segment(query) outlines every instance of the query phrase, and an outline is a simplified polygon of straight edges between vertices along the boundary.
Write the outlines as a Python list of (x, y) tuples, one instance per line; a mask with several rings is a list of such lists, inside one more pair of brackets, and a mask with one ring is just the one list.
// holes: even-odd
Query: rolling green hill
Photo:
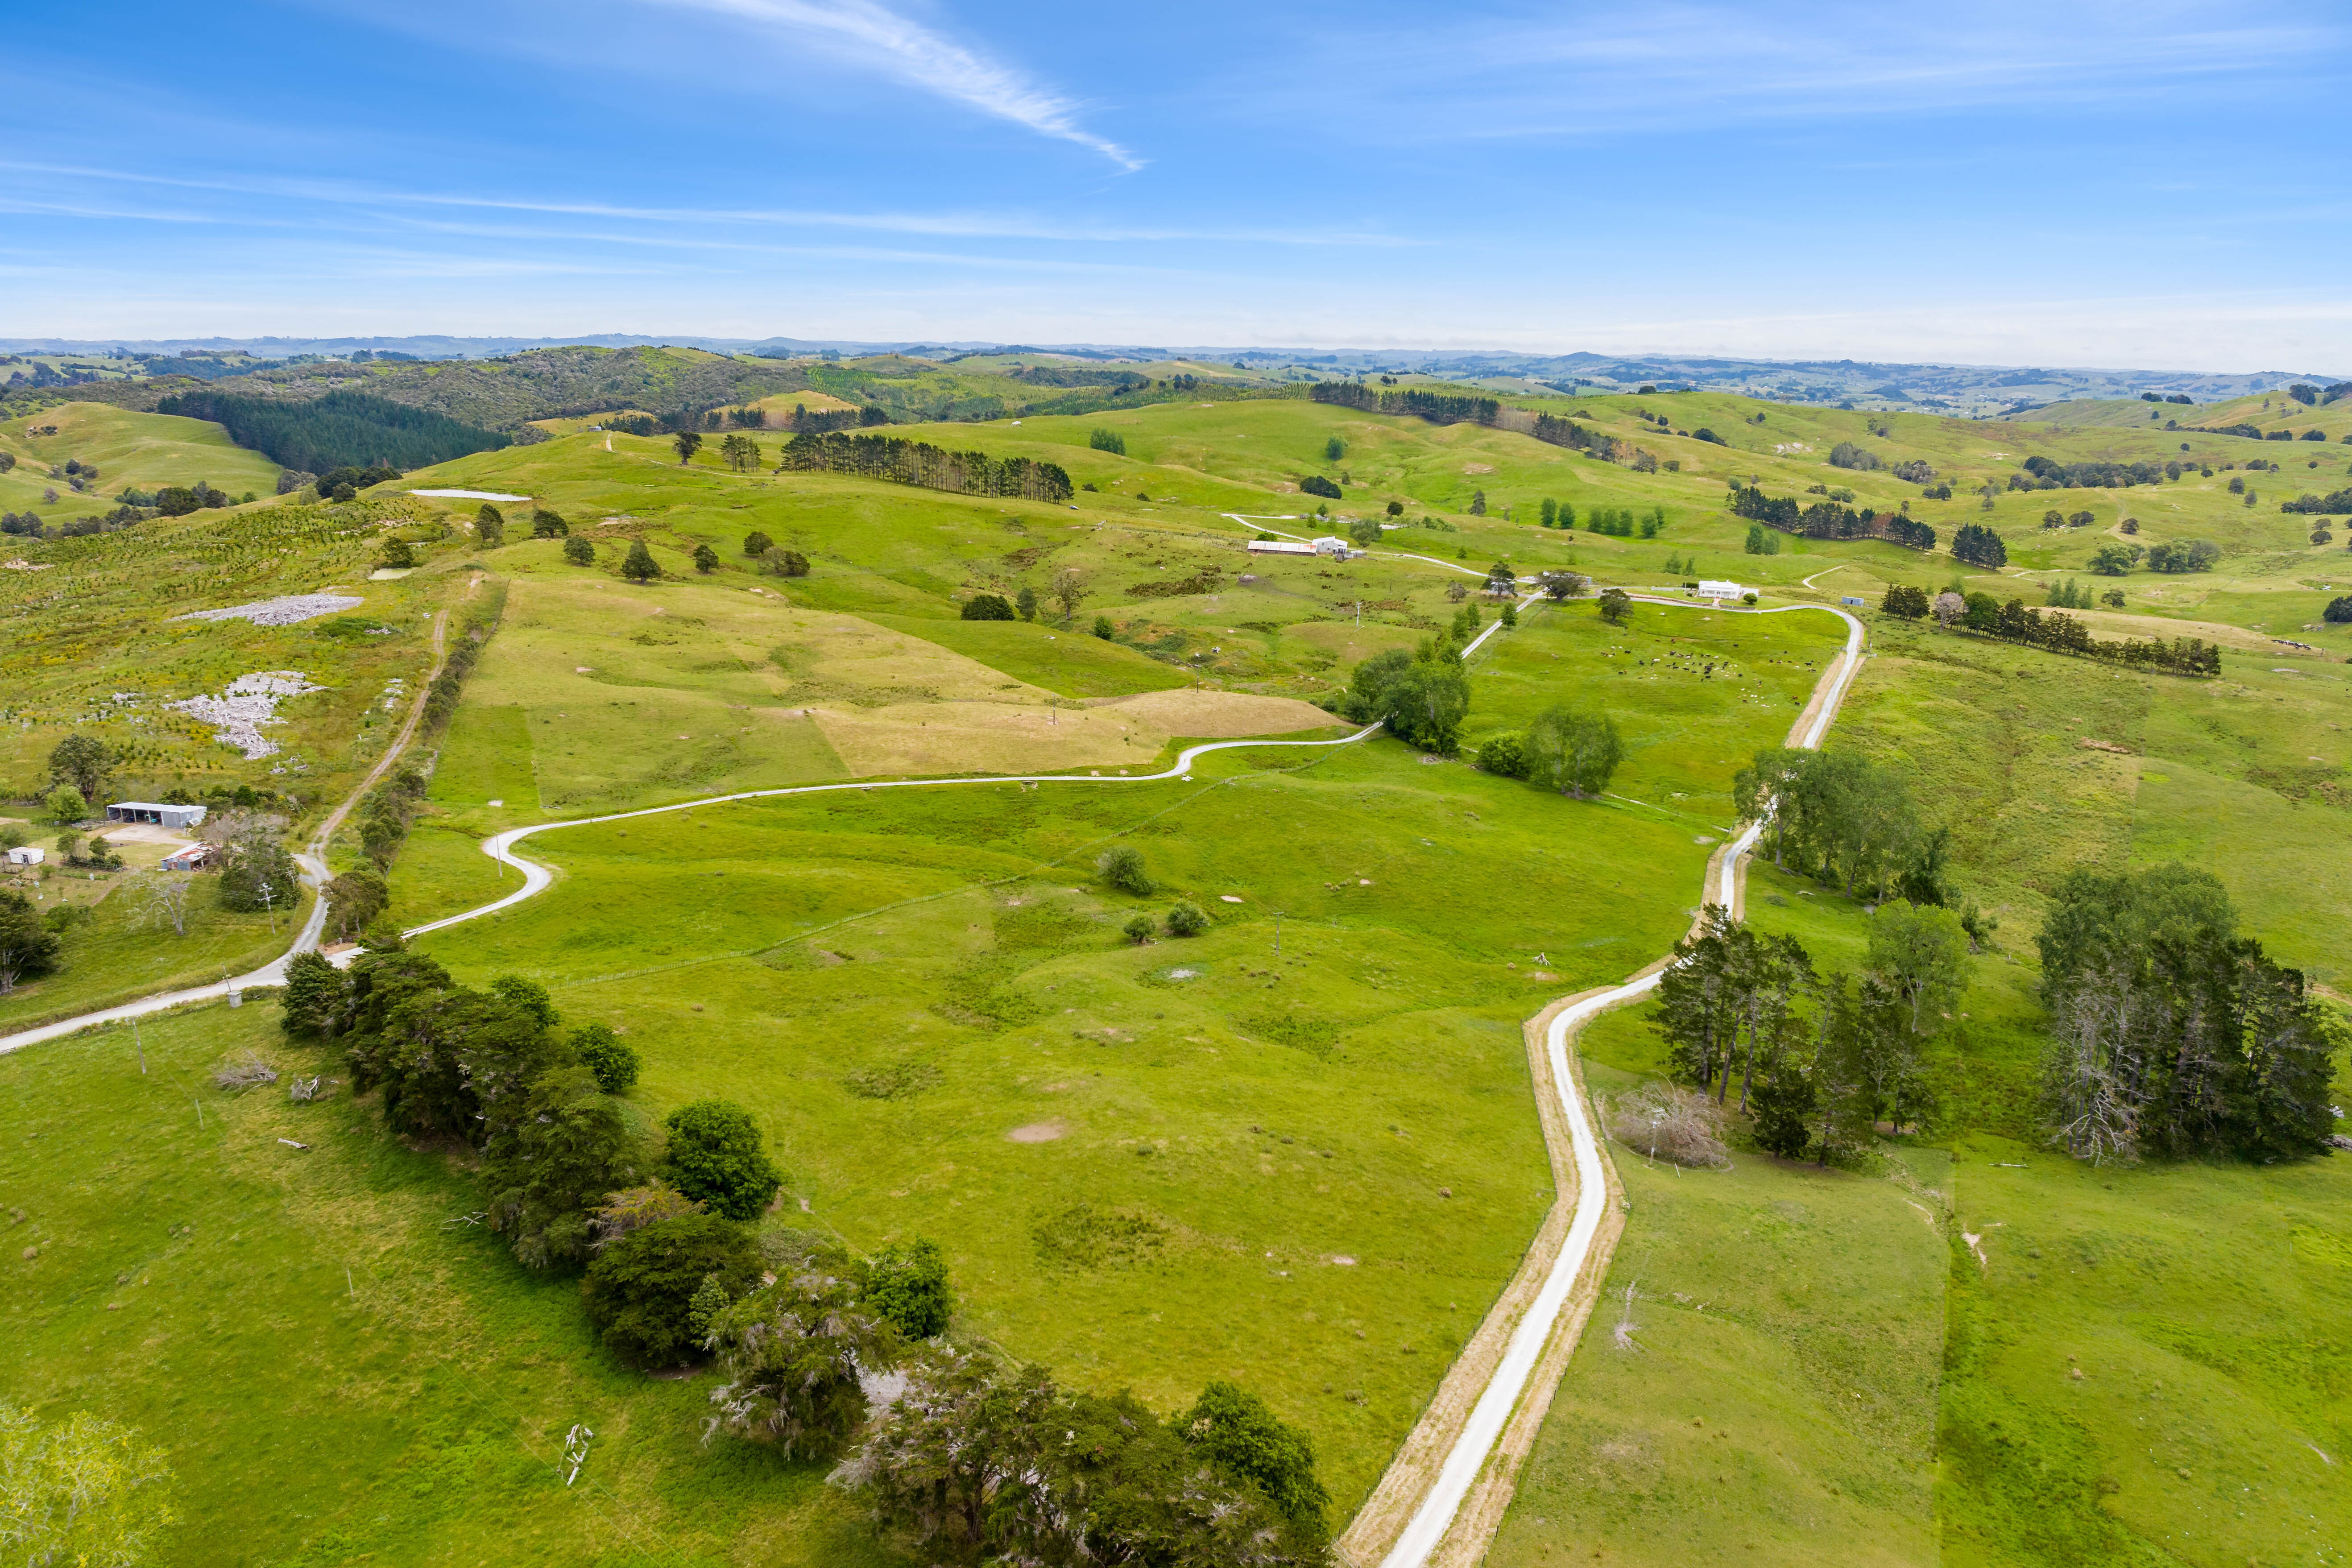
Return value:
[[(1214, 752), (1182, 778), (1123, 784), (1203, 737), (1336, 738), (1332, 702), (1361, 660), (1447, 628), (1498, 561), (1678, 598), (1685, 580), (1735, 577), (1769, 605), (1864, 601), (1872, 649), (1830, 743), (1888, 766), (1951, 842), (1951, 879), (1998, 926), (1931, 1058), (1937, 1114), (1843, 1169), (1778, 1162), (1737, 1132), (1732, 1170), (1673, 1172), (1615, 1148), (1630, 1205), (1602, 1308), (1574, 1354), (1490, 1562), (1818, 1561), (2004, 1564), (2285, 1560), (2345, 1522), (2324, 1461), (2352, 1448), (2342, 1397), (2344, 1162), (2083, 1169), (2044, 1148), (2032, 1097), (2044, 1035), (2033, 936), (2065, 871), (2179, 860), (2214, 871), (2270, 952), (2338, 988), (2352, 877), (2352, 626), (2322, 620), (2352, 561), (2278, 501), (2342, 481), (2343, 449), (2089, 420), (1985, 422), (1776, 404), (1725, 394), (1505, 398), (1501, 425), (1436, 425), (1292, 397), (1022, 385), (1003, 363), (810, 363), (557, 351), (578, 400), (661, 410), (720, 385), (961, 416), (881, 434), (1064, 467), (1076, 490), (1052, 503), (775, 468), (783, 434), (757, 430), (758, 465), (583, 429), (415, 470), (342, 507), (278, 500), (82, 537), (9, 541), (0, 584), (0, 811), (35, 826), (51, 747), (76, 731), (118, 745), (123, 793), (266, 791), (298, 838), (352, 787), (432, 665), (428, 616), (504, 604), (429, 764), (421, 814), (388, 874), (394, 921), (413, 925), (514, 890), (478, 842), (496, 829), (801, 784), (1056, 773), (1085, 782), (803, 795), (555, 830), (530, 841), (555, 885), (502, 915), (415, 939), (463, 982), (531, 978), (567, 1020), (621, 1028), (646, 1063), (620, 1113), (636, 1130), (707, 1094), (749, 1107), (786, 1177), (768, 1245), (813, 1230), (866, 1253), (919, 1235), (944, 1247), (961, 1300), (953, 1332), (1168, 1411), (1232, 1377), (1312, 1436), (1338, 1522), (1367, 1495), (1553, 1201), (1518, 1024), (1553, 997), (1624, 977), (1686, 930), (1706, 859), (1734, 828), (1733, 773), (1787, 732), (1843, 632), (1827, 615), (1744, 619), (1695, 604), (1532, 604), (1471, 658), (1460, 755), (1375, 738), (1344, 749)], [(698, 1434), (712, 1373), (645, 1378), (593, 1342), (569, 1279), (527, 1272), (485, 1226), (469, 1151), (409, 1145), (344, 1086), (314, 1105), (212, 1087), (215, 1066), (246, 1055), (348, 1084), (338, 1045), (287, 1045), (261, 998), (0, 1058), (30, 1138), (0, 1152), (0, 1198), (34, 1250), (0, 1288), (18, 1397), (134, 1422), (173, 1449), (185, 1521), (161, 1560), (195, 1563), (229, 1538), (257, 1561), (894, 1561), (814, 1461)], [(2217, 679), (2132, 669), (1882, 614), (1889, 585), (1983, 592), (2040, 606), (2069, 579), (2125, 604), (2074, 610), (2097, 638), (2194, 636), (2221, 646)], [(1626, 751), (1606, 797), (1577, 801), (1474, 766), (1477, 746), (1560, 702), (1605, 710)], [(0, 1005), (27, 1018), (110, 984), (108, 955), (212, 953), (251, 934), (223, 921), (175, 938), (136, 921), (125, 876), (71, 939), (65, 969)], [(20, 466), (81, 440), (105, 478), (236, 453), (210, 426), (76, 404), (52, 438), (0, 431)], [(1838, 889), (1756, 868), (1748, 920), (1850, 968), (1878, 916)], [(1937, 531), (1936, 550), (1759, 530), (1729, 509), (1733, 488), (1911, 515)], [(303, 673), (271, 755), (246, 760), (174, 703), (274, 669)], [(1597, 1023), (1581, 1046), (1604, 1100), (1665, 1069), (1638, 1009)], [(288, 626), (172, 616), (332, 588), (361, 605)], [(523, 354), (460, 375), (448, 407), (521, 419)], [(1302, 537), (1390, 523), (1361, 559), (1250, 556), (1261, 529)], [(2092, 573), (2103, 545), (2214, 544), (2208, 571)], [(2156, 467), (2150, 483), (2010, 489), (2027, 460)], [(1534, 438), (1537, 406), (1620, 444), (1613, 460)], [(439, 488), (519, 495), (494, 545)], [(1097, 867), (1113, 844), (1139, 847), (1159, 890), (1119, 892)], [(2007, 566), (1966, 565), (1948, 552), (1963, 523), (2001, 533)], [(387, 397), (454, 367), (336, 366)], [(577, 1490), (550, 1468), (575, 1422), (601, 1435)], [(1033, 589), (1034, 621), (963, 621), (965, 602)], [(1199, 937), (1165, 933), (1180, 898), (1209, 916)], [(788, 577), (751, 552), (762, 539), (807, 561)]]

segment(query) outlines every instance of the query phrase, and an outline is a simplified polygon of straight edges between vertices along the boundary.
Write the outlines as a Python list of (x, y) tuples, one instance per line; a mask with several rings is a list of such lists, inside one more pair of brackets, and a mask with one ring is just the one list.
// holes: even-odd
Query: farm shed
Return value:
[(126, 802), (110, 804), (106, 808), (108, 822), (150, 824), (173, 828), (189, 828), (201, 825), (208, 810), (204, 805)]

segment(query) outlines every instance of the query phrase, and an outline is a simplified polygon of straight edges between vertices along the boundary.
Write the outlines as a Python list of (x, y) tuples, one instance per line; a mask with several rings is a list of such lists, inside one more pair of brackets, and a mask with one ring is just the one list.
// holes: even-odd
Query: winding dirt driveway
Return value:
[[(1619, 1194), (1569, 1046), (1593, 1016), (1648, 995), (1668, 963), (1663, 956), (1625, 982), (1553, 1003), (1527, 1026), (1540, 1117), (1560, 1196), (1514, 1277), (1451, 1369), (1378, 1487), (1336, 1544), (1346, 1563), (1395, 1568), (1475, 1563), (1498, 1527), (1517, 1479), (1604, 1279), (1622, 1220)], [(1187, 747), (1169, 768), (1153, 773), (988, 775), (819, 784), (744, 792), (505, 830), (481, 841), (484, 853), (520, 872), (524, 884), (512, 895), (406, 931), (410, 939), (486, 917), (534, 898), (554, 882), (552, 871), (513, 852), (520, 842), (541, 832), (651, 816), (733, 802), (848, 791), (1000, 785), (1007, 783), (1114, 785), (1187, 778), (1198, 756), (1241, 747), (1324, 748), (1355, 744), (1378, 731), (1377, 723), (1334, 741), (1223, 741)], [(1756, 609), (1635, 592), (1636, 601), (1728, 615), (1832, 614), (1846, 624), (1849, 636), (1790, 731), (1790, 746), (1817, 750), (1840, 709), (1864, 658), (1864, 627), (1844, 609), (1808, 604)], [(232, 986), (281, 984), (287, 959), (315, 947), (326, 913), (321, 900), (287, 955), (236, 981), (168, 994), (0, 1038), (0, 1054), (101, 1024), (224, 995)], [(1765, 824), (1756, 821), (1709, 859), (1701, 900), (1739, 912), (1742, 868)], [(327, 875), (321, 856), (333, 832), (411, 740), (423, 713), (423, 691), (399, 737), (351, 796), (324, 821), (301, 860), (317, 879)], [(1501, 628), (1496, 621), (1464, 649), (1465, 658)], [(443, 622), (436, 621), (435, 648), (440, 654)]]

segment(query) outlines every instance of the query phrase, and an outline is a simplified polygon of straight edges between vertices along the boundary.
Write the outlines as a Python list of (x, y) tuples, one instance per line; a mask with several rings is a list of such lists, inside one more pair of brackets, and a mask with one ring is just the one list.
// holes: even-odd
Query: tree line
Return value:
[(1490, 426), (1496, 424), (1502, 408), (1498, 399), (1442, 393), (1421, 387), (1381, 392), (1357, 382), (1335, 381), (1315, 383), (1308, 392), (1311, 401), (1389, 415), (1416, 416), (1439, 426), (1467, 422)]
[(1932, 551), (1937, 539), (1935, 529), (1903, 513), (1880, 513), (1870, 508), (1856, 510), (1828, 499), (1801, 509), (1795, 498), (1769, 496), (1758, 486), (1744, 486), (1732, 483), (1727, 505), (1733, 515), (1748, 519), (1780, 531), (1823, 539), (1883, 538), (1920, 551)]
[(2338, 1121), (2332, 1100), (2336, 1029), (2311, 996), (2302, 973), (2270, 961), (2255, 938), (2241, 936), (2228, 893), (2210, 873), (2177, 865), (2112, 874), (2079, 868), (2060, 883), (2038, 939), (2052, 1037), (2042, 1072), (2043, 1105), (2057, 1142), (2079, 1158), (2131, 1160), (2144, 1151), (2176, 1157), (2223, 1154), (2263, 1160), (2307, 1155), (2328, 1149)]
[(1874, 916), (1862, 973), (1819, 974), (1804, 947), (1791, 937), (1759, 934), (1718, 906), (1707, 906), (1696, 931), (1677, 944), (1659, 983), (1651, 1023), (1665, 1044), (1671, 1072), (1724, 1108), (1751, 1114), (1758, 1143), (1775, 1155), (1794, 1160), (1811, 1152), (1822, 1163), (1860, 1154), (1883, 1120), (1898, 1131), (1932, 1116), (1936, 1105), (1923, 1068), (1922, 1047), (1940, 1032), (1965, 992), (1969, 942), (1958, 920), (1945, 909), (1898, 902), (1883, 905)]
[(1921, 590), (1890, 590), (1881, 607), (1896, 617), (1917, 620), (1931, 614), (1947, 629), (1958, 628), (2013, 643), (2138, 668), (2203, 677), (2221, 674), (2220, 646), (2199, 638), (2100, 640), (2093, 638), (2085, 623), (2060, 610), (2043, 612), (2013, 598), (2004, 604), (1989, 593), (1960, 594), (1948, 590), (1928, 603)]
[(993, 459), (978, 451), (957, 453), (926, 443), (879, 436), (834, 435), (798, 434), (786, 443), (779, 458), (778, 471), (833, 472), (888, 480), (962, 494), (1017, 497), (1034, 500), (1067, 501), (1073, 493), (1072, 481), (1060, 465), (1021, 458)]
[(1628, 448), (1628, 445), (1615, 437), (1580, 426), (1572, 420), (1545, 413), (1538, 413), (1530, 433), (1536, 439), (1566, 448), (1587, 451), (1602, 460), (1616, 461)]
[(404, 470), (511, 445), (509, 437), (460, 423), (441, 414), (345, 389), (307, 402), (255, 397), (206, 388), (162, 398), (155, 406), (158, 413), (207, 420), (222, 425), (236, 446), (259, 451), (286, 468), (321, 474), (339, 468), (387, 464)]
[(2294, 500), (2282, 503), (2280, 510), (2288, 513), (2328, 515), (2352, 513), (2352, 487), (2346, 487), (2322, 497), (2306, 493)]

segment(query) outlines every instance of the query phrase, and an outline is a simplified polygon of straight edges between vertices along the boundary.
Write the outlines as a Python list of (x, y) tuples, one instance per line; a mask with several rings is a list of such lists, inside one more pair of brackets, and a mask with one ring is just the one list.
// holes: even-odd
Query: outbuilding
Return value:
[(1248, 553), (1255, 555), (1276, 555), (1312, 556), (1317, 553), (1315, 546), (1306, 542), (1275, 540), (1251, 540), (1247, 546)]
[(27, 867), (42, 864), (46, 858), (45, 851), (37, 847), (28, 845), (11, 847), (5, 851), (5, 863), (11, 867)]
[(213, 847), (207, 844), (200, 843), (187, 846), (170, 854), (160, 862), (160, 868), (166, 871), (192, 871), (201, 868), (210, 856)]
[(125, 802), (108, 805), (106, 811), (108, 822), (153, 825), (172, 828), (191, 828), (200, 825), (206, 816), (207, 808), (199, 805)]

